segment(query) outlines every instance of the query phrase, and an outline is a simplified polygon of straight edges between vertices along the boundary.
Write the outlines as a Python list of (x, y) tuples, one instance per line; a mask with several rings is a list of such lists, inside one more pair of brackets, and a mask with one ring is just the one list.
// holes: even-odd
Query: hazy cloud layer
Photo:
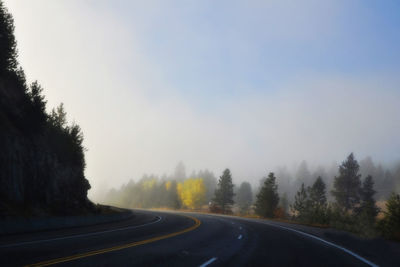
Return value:
[(144, 173), (170, 173), (178, 161), (183, 160), (189, 170), (208, 168), (218, 174), (226, 167), (231, 168), (235, 180), (248, 179), (254, 183), (268, 171), (282, 165), (295, 165), (304, 159), (315, 165), (341, 161), (352, 151), (360, 158), (370, 155), (378, 161), (391, 162), (400, 159), (400, 119), (399, 56), (399, 34), (388, 27), (393, 24), (399, 26), (398, 19), (380, 31), (375, 25), (384, 26), (392, 17), (377, 7), (375, 14), (358, 3), (309, 1), (306, 5), (294, 6), (282, 1), (264, 3), (260, 1), (227, 2), (222, 4), (201, 1), (161, 2), (103, 1), (5, 1), (15, 18), (21, 62), (30, 80), (37, 79), (44, 86), (49, 108), (64, 102), (70, 118), (75, 119), (84, 131), (88, 165), (86, 174), (92, 185), (92, 196), (108, 186), (117, 186), (131, 178), (138, 178)]

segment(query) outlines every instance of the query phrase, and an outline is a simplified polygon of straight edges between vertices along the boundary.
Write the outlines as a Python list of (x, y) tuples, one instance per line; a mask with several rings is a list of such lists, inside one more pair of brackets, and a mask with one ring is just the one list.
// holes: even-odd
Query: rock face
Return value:
[(13, 33), (14, 28), (12, 18), (0, 0), (0, 140), (0, 218), (9, 216), (26, 215), (81, 214), (93, 209), (93, 205), (87, 198), (87, 192), (90, 186), (84, 175), (85, 161), (84, 157), (83, 138), (77, 125), (67, 126), (64, 118), (55, 112), (47, 114), (45, 108), (46, 103), (41, 95), (41, 88), (37, 83), (30, 86), (26, 85), (24, 73), (16, 61), (16, 45)]

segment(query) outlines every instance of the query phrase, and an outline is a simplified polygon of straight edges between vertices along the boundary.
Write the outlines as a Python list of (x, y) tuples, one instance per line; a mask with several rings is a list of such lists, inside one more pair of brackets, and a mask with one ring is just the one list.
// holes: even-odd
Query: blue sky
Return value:
[(49, 109), (64, 101), (70, 119), (80, 124), (84, 132), (88, 166), (86, 173), (95, 191), (123, 183), (144, 173), (170, 173), (180, 159), (185, 162), (189, 170), (209, 168), (217, 174), (227, 167), (231, 168), (236, 181), (247, 179), (254, 183), (265, 173), (283, 165), (295, 166), (304, 159), (312, 166), (327, 165), (341, 161), (352, 151), (358, 159), (371, 155), (377, 161), (387, 164), (400, 160), (400, 5), (400, 1), (148, 1), (64, 0), (13, 1), (5, 0), (6, 4), (14, 16), (21, 63), (31, 81), (37, 79), (44, 86)]
[[(268, 1), (253, 2), (221, 1), (191, 1), (191, 5), (185, 1), (170, 5), (163, 5), (150, 22), (139, 25), (140, 37), (144, 40), (143, 49), (151, 61), (157, 63), (169, 81), (173, 84), (184, 94), (205, 95), (207, 99), (210, 93), (229, 96), (233, 93), (248, 94), (249, 90), (264, 92), (270, 91), (283, 80), (289, 80), (305, 73), (317, 73), (333, 75), (358, 76), (375, 74), (398, 73), (400, 61), (399, 42), (400, 11), (399, 2), (381, 1), (316, 1), (309, 5), (267, 3)], [(124, 22), (137, 27), (135, 17), (137, 9), (135, 4), (128, 10), (124, 4), (112, 11), (123, 15)], [(154, 13), (145, 9), (151, 17)], [(295, 2), (282, 1), (286, 3), (297, 3)]]

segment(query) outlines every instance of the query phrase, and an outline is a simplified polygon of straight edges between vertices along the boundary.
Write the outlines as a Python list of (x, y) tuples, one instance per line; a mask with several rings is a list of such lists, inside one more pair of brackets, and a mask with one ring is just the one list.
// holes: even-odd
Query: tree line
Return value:
[[(145, 176), (138, 182), (131, 181), (126, 185), (122, 186), (119, 192), (115, 190), (110, 191), (108, 198), (114, 200), (113, 204), (122, 204), (129, 207), (158, 207), (196, 209), (207, 207), (211, 212), (227, 214), (238, 213), (244, 215), (254, 214), (260, 217), (286, 219), (314, 225), (326, 225), (359, 233), (365, 236), (374, 236), (380, 234), (390, 238), (400, 238), (400, 198), (398, 194), (392, 193), (386, 203), (386, 209), (382, 212), (376, 205), (376, 194), (374, 178), (370, 174), (363, 178), (360, 172), (360, 166), (352, 152), (338, 168), (338, 173), (334, 178), (332, 190), (328, 191), (324, 179), (319, 175), (308, 187), (302, 182), (291, 202), (286, 193), (280, 194), (276, 175), (272, 172), (263, 178), (255, 196), (250, 183), (242, 182), (238, 188), (233, 184), (231, 170), (225, 169), (217, 182), (212, 172), (206, 171), (195, 172), (188, 178), (183, 175), (177, 175), (183, 171), (175, 171), (175, 175), (168, 177)], [(381, 211), (382, 218), (376, 219)], [(327, 201), (330, 194), (332, 201)]]
[(28, 83), (23, 69), (18, 62), (18, 55), (17, 44), (14, 33), (14, 23), (13, 18), (4, 5), (3, 1), (0, 0), (0, 139), (0, 216), (14, 216), (20, 214), (34, 215), (41, 214), (66, 214), (84, 213), (88, 210), (93, 210), (94, 206), (87, 198), (87, 192), (91, 187), (84, 174), (85, 162), (83, 140), (83, 135), (79, 125), (67, 122), (65, 109), (62, 103), (50, 112), (46, 111), (46, 102), (41, 85), (36, 81)]
[(309, 224), (318, 224), (329, 225), (337, 228), (352, 231), (370, 237), (382, 234), (386, 237), (400, 240), (400, 195), (395, 193), (391, 194), (386, 203), (386, 210), (382, 212), (383, 217), (379, 219), (376, 218), (380, 211), (376, 204), (375, 196), (374, 181), (373, 177), (369, 175), (362, 179), (359, 169), (360, 167), (352, 152), (347, 158), (339, 167), (338, 175), (334, 177), (333, 189), (330, 192), (333, 197), (333, 202), (327, 202), (327, 195), (326, 184), (319, 175), (311, 185), (306, 187), (303, 182), (295, 195), (293, 203), (288, 211), (286, 196), (282, 196), (285, 201), (280, 201), (280, 197), (278, 191), (278, 187), (274, 173), (270, 173), (264, 182), (258, 194), (254, 206), (254, 210), (257, 215), (268, 218), (285, 218)]
[(179, 163), (173, 175), (159, 177), (155, 175), (144, 175), (141, 179), (136, 182), (132, 179), (126, 184), (121, 186), (118, 190), (114, 189), (110, 190), (105, 197), (106, 202), (112, 204), (124, 207), (149, 208), (165, 208), (178, 209), (182, 208), (193, 209), (198, 209), (210, 202), (213, 196), (217, 181), (213, 173), (207, 170), (192, 173), (189, 177), (187, 177), (183, 163)]
[[(262, 184), (257, 193), (253, 208), (255, 215), (266, 218), (284, 218), (310, 224), (316, 224), (329, 225), (337, 228), (351, 231), (369, 237), (382, 235), (388, 238), (400, 240), (400, 195), (392, 192), (386, 203), (386, 208), (382, 213), (381, 219), (376, 218), (381, 211), (376, 204), (374, 184), (374, 179), (371, 174), (363, 178), (359, 171), (361, 167), (352, 152), (338, 168), (338, 175), (334, 177), (333, 189), (329, 192), (333, 197), (333, 201), (328, 202), (328, 194), (324, 180), (319, 175), (309, 187), (302, 183), (294, 198), (293, 204), (289, 205), (286, 193), (279, 196), (277, 179), (274, 173), (270, 172), (267, 177), (262, 179)], [(233, 205), (232, 186), (229, 178), (227, 183), (223, 183), (224, 178), (231, 175), (226, 169), (220, 179), (215, 195), (216, 204), (220, 206), (223, 213), (227, 211), (223, 203)], [(239, 202), (241, 214), (250, 212), (251, 205), (242, 206), (243, 202)], [(225, 190), (231, 193), (226, 193), (224, 198), (218, 195)], [(247, 183), (242, 183), (238, 192), (240, 192), (244, 186), (248, 187)]]

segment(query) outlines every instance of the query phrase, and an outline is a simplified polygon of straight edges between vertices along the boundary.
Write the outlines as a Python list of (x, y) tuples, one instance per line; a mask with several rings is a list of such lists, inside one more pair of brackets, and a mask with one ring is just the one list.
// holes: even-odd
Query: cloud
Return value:
[[(379, 161), (392, 161), (400, 158), (400, 112), (397, 68), (369, 73), (340, 72), (327, 63), (337, 63), (334, 45), (346, 43), (346, 39), (338, 39), (343, 35), (344, 24), (337, 25), (335, 16), (342, 13), (344, 7), (333, 2), (328, 4), (317, 1), (294, 6), (281, 2), (248, 1), (241, 5), (231, 1), (224, 3), (204, 2), (166, 4), (162, 2), (109, 2), (44, 1), (6, 1), (16, 20), (16, 30), (21, 62), (30, 80), (37, 79), (43, 84), (50, 108), (64, 101), (70, 119), (75, 119), (81, 125), (85, 135), (87, 166), (86, 174), (92, 186), (91, 196), (109, 186), (118, 186), (131, 178), (137, 179), (144, 173), (171, 173), (178, 161), (183, 160), (189, 170), (208, 168), (219, 174), (226, 167), (231, 168), (235, 180), (247, 179), (254, 183), (267, 172), (283, 164), (294, 164), (304, 159), (313, 164), (331, 164), (333, 160), (340, 161), (352, 150), (361, 158), (369, 154)], [(314, 61), (320, 61), (330, 66), (320, 71)], [(335, 55), (328, 58), (330, 51)]]

